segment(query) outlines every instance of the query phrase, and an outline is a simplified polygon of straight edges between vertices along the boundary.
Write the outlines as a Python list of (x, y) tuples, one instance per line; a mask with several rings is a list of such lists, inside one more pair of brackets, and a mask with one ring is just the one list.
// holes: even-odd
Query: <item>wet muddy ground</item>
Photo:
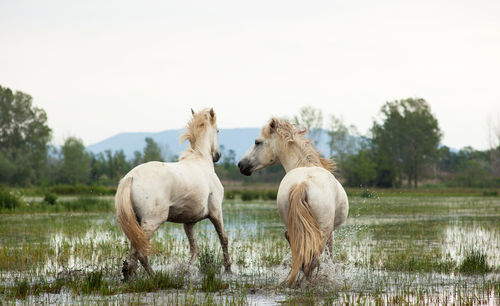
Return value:
[[(140, 269), (136, 280), (126, 283), (121, 282), (121, 267), (128, 254), (128, 243), (117, 227), (113, 213), (0, 214), (0, 293), (5, 301), (33, 303), (91, 303), (100, 302), (149, 304), (153, 303), (186, 304), (253, 304), (266, 305), (285, 304), (380, 303), (441, 304), (458, 303), (499, 305), (500, 301), (500, 197), (392, 197), (370, 198), (352, 197), (350, 201), (351, 208), (347, 223), (336, 233), (333, 260), (325, 253), (319, 271), (311, 283), (304, 281), (300, 288), (288, 289), (279, 285), (287, 276), (291, 262), (289, 246), (284, 237), (284, 230), (273, 202), (244, 203), (237, 200), (225, 202), (223, 206), (225, 226), (229, 236), (233, 274), (222, 273), (220, 244), (212, 224), (206, 219), (195, 226), (197, 238), (202, 250), (202, 258), (193, 266), (188, 265), (189, 247), (181, 224), (165, 223), (155, 235), (150, 262), (158, 277), (150, 278)], [(205, 269), (207, 265), (213, 265), (215, 269), (212, 274)]]

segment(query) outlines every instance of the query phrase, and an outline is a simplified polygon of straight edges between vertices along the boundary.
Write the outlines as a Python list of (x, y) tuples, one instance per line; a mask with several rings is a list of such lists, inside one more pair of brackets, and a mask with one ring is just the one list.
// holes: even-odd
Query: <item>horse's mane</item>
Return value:
[(183, 152), (179, 159), (182, 160), (193, 154), (200, 153), (202, 154), (198, 145), (200, 138), (207, 127), (216, 123), (216, 116), (212, 109), (204, 109), (196, 113), (193, 112), (193, 118), (188, 122), (187, 127), (187, 131), (182, 134), (180, 138), (180, 144), (187, 140), (190, 142), (190, 146), (187, 150)]
[[(310, 140), (305, 138), (306, 129), (297, 129), (287, 120), (275, 118), (270, 119), (276, 123), (275, 130), (276, 132), (284, 142), (285, 148), (292, 143), (298, 146), (303, 154), (298, 166), (316, 166), (324, 168), (332, 173), (336, 168), (336, 163), (331, 159), (322, 157), (312, 144)], [(270, 129), (266, 132), (270, 133)]]

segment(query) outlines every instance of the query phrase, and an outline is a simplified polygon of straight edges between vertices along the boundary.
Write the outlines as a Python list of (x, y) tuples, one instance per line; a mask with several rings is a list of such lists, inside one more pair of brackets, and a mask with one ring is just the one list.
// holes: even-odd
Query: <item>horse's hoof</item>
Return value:
[(123, 261), (122, 269), (121, 270), (123, 277), (122, 281), (124, 282), (128, 281), (129, 277), (129, 272), (128, 263), (127, 261)]

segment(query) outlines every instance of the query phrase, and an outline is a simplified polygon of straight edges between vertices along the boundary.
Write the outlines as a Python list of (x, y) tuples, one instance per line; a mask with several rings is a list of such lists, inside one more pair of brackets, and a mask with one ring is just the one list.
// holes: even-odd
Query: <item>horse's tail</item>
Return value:
[(325, 247), (325, 241), (323, 232), (320, 229), (317, 221), (311, 212), (307, 197), (307, 190), (308, 186), (306, 182), (302, 182), (291, 187), (289, 195), (288, 226), (287, 227), (288, 235), (292, 253), (292, 265), (290, 277), (288, 281), (288, 286), (292, 285), (296, 277), (299, 270), (303, 268), (304, 273), (308, 278), (315, 265), (319, 264), (319, 258)]
[(139, 225), (133, 206), (132, 195), (132, 177), (126, 177), (120, 181), (115, 197), (115, 205), (118, 224), (126, 236), (130, 241), (132, 247), (142, 256), (147, 256), (151, 247), (149, 240), (145, 233)]

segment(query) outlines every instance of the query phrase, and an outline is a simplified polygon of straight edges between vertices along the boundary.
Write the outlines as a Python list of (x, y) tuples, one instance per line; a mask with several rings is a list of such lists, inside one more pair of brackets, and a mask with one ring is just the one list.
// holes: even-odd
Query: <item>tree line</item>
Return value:
[[(421, 182), (430, 187), (500, 187), (500, 128), (496, 132), (496, 145), (492, 145), (490, 149), (482, 151), (476, 150), (469, 146), (456, 150), (440, 144), (443, 135), (436, 118), (432, 113), (429, 105), (423, 98), (409, 98), (385, 103), (380, 110), (379, 115), (366, 135), (360, 134), (355, 126), (347, 126), (341, 118), (331, 115), (327, 128), (330, 155), (338, 164), (337, 174), (343, 180), (345, 185), (355, 187), (364, 186), (417, 188)], [(317, 143), (320, 136), (319, 130), (323, 128), (323, 116), (321, 110), (309, 106), (303, 108), (298, 116), (294, 117), (294, 123), (317, 133), (308, 133), (313, 142)]]
[[(340, 117), (330, 115), (325, 125), (322, 111), (310, 106), (304, 107), (291, 119), (296, 126), (308, 129), (308, 137), (317, 145), (325, 133), (328, 139), (329, 154), (338, 164), (336, 175), (348, 186), (417, 187), (420, 182), (441, 186), (488, 187), (500, 185), (500, 145), (481, 152), (468, 146), (457, 151), (440, 144), (442, 133), (428, 103), (419, 97), (386, 102), (380, 109), (379, 119), (374, 121), (368, 134), (362, 135), (354, 125), (347, 126)], [(67, 138), (59, 149), (50, 144), (52, 130), (47, 123), (47, 115), (44, 110), (33, 105), (32, 96), (0, 86), (0, 184), (15, 186), (48, 186), (58, 184), (80, 184), (114, 186), (122, 176), (135, 166), (148, 161), (169, 161), (177, 158), (167, 158), (153, 138), (146, 138), (143, 150), (134, 152), (133, 158), (127, 159), (123, 151), (107, 151), (97, 154), (87, 151), (81, 139), (74, 137)], [(215, 168), (222, 180), (253, 182), (277, 182), (285, 173), (280, 166), (269, 167), (250, 177), (240, 176), (234, 151), (221, 146), (222, 158)]]

